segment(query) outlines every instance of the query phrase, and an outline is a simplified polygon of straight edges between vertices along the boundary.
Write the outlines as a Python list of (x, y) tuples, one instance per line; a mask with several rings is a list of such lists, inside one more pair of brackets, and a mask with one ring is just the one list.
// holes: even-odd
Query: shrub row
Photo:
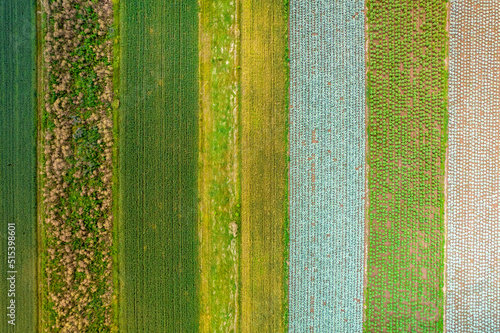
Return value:
[(111, 252), (113, 219), (111, 208), (112, 147), (113, 143), (111, 110), (112, 90), (112, 1), (54, 0), (43, 2), (46, 28), (43, 53), (45, 86), (42, 128), (43, 142), (43, 201), (45, 218), (43, 222), (42, 299), (42, 330), (49, 332), (109, 332), (111, 324), (112, 282), (111, 278), (112, 264)]

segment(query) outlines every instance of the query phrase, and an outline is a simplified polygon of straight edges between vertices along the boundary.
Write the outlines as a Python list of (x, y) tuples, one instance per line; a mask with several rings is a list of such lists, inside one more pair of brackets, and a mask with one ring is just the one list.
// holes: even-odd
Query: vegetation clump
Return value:
[(44, 214), (42, 244), (42, 327), (45, 332), (107, 332), (111, 331), (112, 275), (112, 196), (111, 191), (113, 142), (111, 104), (113, 98), (112, 79), (112, 36), (113, 8), (111, 0), (92, 1), (76, 0), (47, 0), (43, 2), (45, 18), (45, 36), (43, 52), (44, 68), (44, 107), (41, 127), (43, 140), (42, 165), (42, 187)]

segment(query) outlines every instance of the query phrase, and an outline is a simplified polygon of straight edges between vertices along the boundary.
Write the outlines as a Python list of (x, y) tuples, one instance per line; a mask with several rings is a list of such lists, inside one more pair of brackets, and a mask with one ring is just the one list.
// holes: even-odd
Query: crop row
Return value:
[(118, 206), (116, 211), (118, 232), (119, 298), (119, 320), (120, 332), (195, 332), (198, 325), (198, 245), (197, 238), (198, 204), (197, 187), (198, 165), (198, 94), (198, 0), (128, 0), (120, 2), (119, 93), (119, 117), (117, 138), (119, 147), (117, 166), (118, 190)]
[(242, 0), (241, 5), (241, 134), (241, 288), (241, 330), (245, 332), (254, 331), (269, 331), (282, 332), (287, 330), (287, 256), (288, 224), (287, 185), (288, 99), (287, 27), (288, 9), (286, 1)]
[(34, 116), (36, 103), (36, 55), (35, 30), (30, 28), (35, 24), (35, 6), (31, 0), (2, 0), (0, 4), (0, 215), (1, 219), (0, 240), (0, 256), (1, 260), (0, 277), (0, 306), (1, 310), (0, 332), (10, 333), (15, 332), (34, 332), (36, 327), (37, 313), (37, 279), (36, 272), (37, 262), (36, 231), (36, 120)]

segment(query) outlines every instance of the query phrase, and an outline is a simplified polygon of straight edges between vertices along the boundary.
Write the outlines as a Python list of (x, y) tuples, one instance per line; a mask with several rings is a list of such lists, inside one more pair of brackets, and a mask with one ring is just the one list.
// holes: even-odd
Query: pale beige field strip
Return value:
[(500, 332), (500, 187), (500, 4), (499, 0), (452, 0), (451, 5), (450, 32), (449, 123), (448, 218), (446, 327), (448, 332)]

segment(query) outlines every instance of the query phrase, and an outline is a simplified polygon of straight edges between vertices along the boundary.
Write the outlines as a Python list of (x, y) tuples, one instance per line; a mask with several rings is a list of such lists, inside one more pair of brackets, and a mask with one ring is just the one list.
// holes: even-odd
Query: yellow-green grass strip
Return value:
[(200, 317), (200, 332), (239, 332), (239, 268), (241, 232), (240, 215), (241, 196), (240, 192), (239, 135), (239, 94), (240, 90), (239, 71), (239, 1), (231, 0), (218, 1), (214, 0), (201, 0), (200, 5), (200, 113), (199, 192), (199, 261), (201, 278), (199, 287)]
[(365, 332), (440, 332), (443, 328), (444, 240), (444, 172), (446, 145), (447, 109), (446, 90), (446, 1), (440, 0), (417, 1), (395, 0), (371, 1), (367, 2), (367, 32), (368, 44), (367, 61), (368, 141), (369, 187), (367, 283), (365, 299), (366, 313)]
[(198, 282), (197, 241), (198, 107), (198, 2), (194, 0), (173, 1), (169, 0), (128, 0), (120, 2), (120, 75), (118, 140), (119, 211), (120, 312), (119, 317), (120, 332), (196, 332), (199, 325), (197, 287)]
[(0, 306), (1, 310), (0, 331), (7, 333), (13, 332), (28, 333), (36, 331), (37, 306), (36, 283), (36, 152), (35, 144), (36, 132), (36, 66), (35, 0), (5, 0), (0, 2), (0, 174), (0, 215), (2, 220), (0, 234)]
[(287, 155), (288, 83), (287, 40), (287, 3), (283, 1), (241, 0), (241, 193), (242, 197), (241, 216), (242, 247), (241, 252), (241, 332), (283, 332), (287, 330), (286, 316), (287, 310), (286, 281), (287, 241), (287, 171), (288, 159)]

